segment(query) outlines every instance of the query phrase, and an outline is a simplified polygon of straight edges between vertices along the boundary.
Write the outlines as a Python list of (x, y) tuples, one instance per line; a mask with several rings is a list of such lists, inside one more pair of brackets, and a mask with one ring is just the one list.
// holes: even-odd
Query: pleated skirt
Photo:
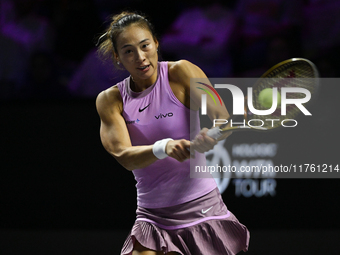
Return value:
[(121, 255), (131, 255), (136, 239), (142, 246), (155, 251), (161, 251), (165, 254), (169, 252), (176, 252), (182, 255), (232, 255), (242, 251), (248, 251), (250, 234), (247, 228), (227, 209), (217, 188), (211, 192), (197, 199), (182, 204), (164, 208), (149, 209), (138, 207), (136, 212), (137, 216), (136, 220), (122, 248)]

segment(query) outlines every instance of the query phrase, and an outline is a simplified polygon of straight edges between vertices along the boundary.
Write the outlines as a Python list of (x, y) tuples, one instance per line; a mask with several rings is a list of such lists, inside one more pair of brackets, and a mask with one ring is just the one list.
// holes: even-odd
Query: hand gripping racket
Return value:
[[(309, 60), (302, 58), (292, 58), (279, 63), (274, 66), (264, 73), (253, 86), (252, 95), (252, 99), (253, 107), (258, 110), (264, 110), (269, 109), (264, 107), (259, 99), (259, 96), (262, 91), (267, 88), (277, 88), (278, 93), (281, 93), (282, 88), (302, 88), (306, 89), (310, 92), (312, 100), (309, 100), (308, 104), (312, 101), (318, 92), (319, 87), (318, 72), (316, 66)], [(299, 108), (294, 105), (286, 105), (286, 115), (281, 115), (281, 105), (278, 105), (275, 111), (267, 115), (261, 115), (255, 114), (249, 111), (247, 101), (249, 100), (245, 99), (244, 115), (245, 125), (241, 126), (233, 126), (231, 127), (224, 125), (210, 129), (207, 133), (210, 137), (218, 140), (225, 133), (229, 131), (264, 131), (273, 130), (283, 126), (280, 123), (286, 119), (295, 119), (301, 112)], [(302, 93), (286, 93), (286, 99), (293, 99), (304, 98), (306, 95)], [(251, 119), (251, 125), (248, 124)], [(305, 102), (304, 106), (307, 105)]]

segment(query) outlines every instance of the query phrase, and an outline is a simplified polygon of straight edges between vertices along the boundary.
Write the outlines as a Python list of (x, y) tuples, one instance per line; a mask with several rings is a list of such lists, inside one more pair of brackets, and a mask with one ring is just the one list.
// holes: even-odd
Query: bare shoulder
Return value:
[(96, 101), (96, 104), (97, 110), (100, 116), (105, 118), (113, 113), (119, 111), (121, 114), (123, 106), (121, 95), (119, 90), (117, 86), (113, 86), (105, 90), (98, 94)]
[(188, 79), (193, 78), (205, 78), (206, 76), (202, 70), (197, 66), (189, 61), (185, 60), (178, 60), (180, 61), (173, 62), (169, 62), (169, 77), (170, 81), (180, 82), (184, 82), (185, 81), (190, 83), (190, 79), (188, 82)]

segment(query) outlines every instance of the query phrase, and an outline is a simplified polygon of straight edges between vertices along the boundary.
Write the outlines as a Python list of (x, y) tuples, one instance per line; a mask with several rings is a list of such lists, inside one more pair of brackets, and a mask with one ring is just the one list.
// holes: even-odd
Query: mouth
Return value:
[(138, 67), (137, 69), (145, 72), (149, 70), (150, 69), (150, 65), (144, 65), (146, 66)]

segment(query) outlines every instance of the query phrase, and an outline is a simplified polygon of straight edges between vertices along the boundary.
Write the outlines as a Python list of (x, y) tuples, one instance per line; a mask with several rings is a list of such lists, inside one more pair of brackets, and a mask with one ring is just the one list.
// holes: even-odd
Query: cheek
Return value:
[(156, 46), (152, 51), (151, 56), (152, 54), (152, 57), (157, 59), (158, 61), (158, 52)]
[(120, 54), (119, 61), (120, 59), (120, 62), (126, 65), (128, 65), (131, 61), (132, 63), (133, 59), (132, 55), (128, 54), (127, 55), (125, 54)]

